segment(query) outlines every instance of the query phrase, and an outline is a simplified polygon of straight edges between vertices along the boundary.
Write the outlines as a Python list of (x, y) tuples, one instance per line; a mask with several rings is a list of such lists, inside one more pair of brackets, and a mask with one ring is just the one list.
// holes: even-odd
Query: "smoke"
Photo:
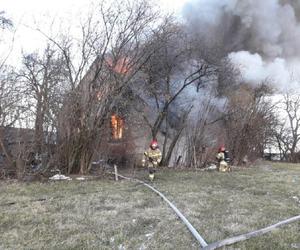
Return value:
[(300, 16), (300, 1), (286, 0), (225, 0), (221, 1), (217, 0), (192, 0), (183, 8), (183, 14), (190, 32), (201, 37), (208, 45), (222, 48), (223, 56), (228, 56), (231, 61), (240, 68), (244, 81), (253, 84), (258, 84), (267, 79), (269, 79), (278, 90), (283, 91), (292, 87), (300, 86), (295, 75), (296, 70), (299, 69), (300, 61), (300, 24), (299, 20)]
[(239, 67), (242, 77), (241, 81), (249, 83), (255, 86), (256, 85), (265, 82), (269, 83), (274, 84), (278, 91), (283, 92), (289, 90), (296, 89), (299, 85), (298, 79), (297, 75), (291, 73), (296, 72), (300, 70), (299, 61), (294, 61), (289, 64), (285, 59), (281, 58), (276, 58), (269, 62), (265, 61), (258, 53), (251, 54), (247, 51), (241, 51), (239, 52), (233, 52), (228, 55), (228, 57), (233, 64)]

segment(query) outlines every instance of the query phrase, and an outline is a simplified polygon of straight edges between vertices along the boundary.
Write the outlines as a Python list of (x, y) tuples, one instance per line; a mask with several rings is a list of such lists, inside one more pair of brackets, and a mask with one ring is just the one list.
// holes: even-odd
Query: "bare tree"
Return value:
[(267, 141), (271, 135), (272, 128), (276, 121), (274, 111), (274, 105), (266, 97), (270, 92), (270, 88), (265, 84), (262, 85), (255, 88), (245, 85), (241, 85), (239, 89), (228, 96), (229, 101), (226, 111), (227, 115), (223, 120), (224, 132), (226, 144), (230, 150), (233, 158), (237, 164), (241, 164), (247, 155), (250, 159), (255, 159), (258, 157), (262, 157)]
[[(0, 40), (2, 49), (0, 57), (0, 146), (1, 154), (2, 163), (5, 167), (1, 169), (3, 176), (6, 176), (8, 172), (15, 171), (15, 165), (18, 155), (11, 152), (11, 146), (8, 146), (12, 143), (11, 139), (13, 138), (8, 138), (7, 131), (14, 126), (19, 119), (24, 110), (22, 99), (22, 92), (20, 87), (17, 83), (16, 79), (17, 79), (15, 71), (13, 67), (7, 65), (7, 61), (12, 51), (14, 42), (14, 38), (16, 30), (12, 32), (13, 24), (11, 20), (6, 17), (5, 11), (0, 11), (0, 26), (1, 36)], [(9, 31), (9, 33), (5, 32)]]
[(194, 167), (196, 168), (205, 166), (207, 162), (211, 159), (211, 154), (210, 149), (214, 149), (214, 144), (219, 135), (215, 132), (218, 130), (218, 123), (222, 118), (221, 114), (217, 107), (215, 103), (217, 100), (213, 93), (208, 93), (205, 99), (203, 96), (201, 102), (199, 100), (199, 106), (196, 112), (194, 112), (193, 117), (190, 117), (189, 122), (186, 128), (185, 135), (185, 150), (184, 165), (188, 167)]
[(157, 21), (157, 16), (147, 1), (138, 1), (134, 3), (117, 1), (109, 5), (102, 3), (81, 25), (81, 39), (75, 39), (65, 35), (55, 39), (42, 32), (62, 53), (67, 74), (66, 80), (70, 90), (66, 97), (59, 121), (59, 145), (62, 165), (68, 173), (74, 172), (85, 173), (90, 169), (91, 161), (96, 148), (101, 144), (101, 134), (105, 129), (110, 113), (118, 99), (130, 84), (132, 79), (148, 59), (153, 50), (149, 44), (145, 45), (149, 35), (156, 30), (150, 27)]
[[(148, 104), (151, 108), (151, 112), (144, 112), (144, 118), (151, 131), (152, 138), (156, 138), (160, 130), (164, 135), (162, 158), (161, 165), (168, 165), (170, 161), (173, 150), (177, 142), (181, 135), (186, 123), (188, 115), (192, 108), (192, 100), (188, 101), (184, 99), (184, 105), (181, 105), (180, 98), (186, 91), (194, 91), (212, 79), (209, 78), (215, 74), (216, 68), (201, 57), (194, 56), (195, 48), (191, 47), (187, 36), (184, 31), (183, 27), (167, 18), (165, 22), (161, 27), (160, 32), (156, 33), (153, 39), (156, 49), (142, 69), (142, 73), (141, 78), (146, 79), (142, 88), (148, 96)], [(153, 119), (153, 109), (155, 109), (155, 115)]]
[(14, 157), (11, 153), (5, 142), (5, 136), (6, 128), (9, 128), (15, 125), (23, 111), (22, 103), (21, 102), (22, 98), (22, 94), (21, 89), (16, 83), (16, 75), (13, 68), (6, 66), (1, 69), (0, 75), (0, 148), (6, 159), (6, 164), (9, 167), (13, 167), (14, 163)]
[(34, 120), (35, 141), (34, 150), (36, 154), (46, 153), (46, 139), (50, 141), (52, 140), (48, 137), (54, 136), (54, 134), (57, 130), (58, 111), (59, 105), (62, 105), (62, 97), (65, 92), (64, 85), (66, 72), (64, 65), (63, 57), (55, 50), (48, 45), (44, 52), (44, 54), (40, 56), (36, 53), (23, 55), (23, 67), (19, 73), (19, 81), (22, 83), (27, 100), (34, 108), (31, 109)]
[[(14, 42), (16, 30), (12, 30), (13, 26), (11, 19), (7, 18), (4, 11), (0, 11), (0, 36), (1, 34), (0, 40), (0, 44), (3, 45), (3, 51), (1, 51), (0, 60), (0, 70), (6, 66), (6, 63), (13, 49)], [(8, 31), (9, 31), (9, 33), (5, 33)]]
[(274, 141), (272, 141), (271, 145), (275, 145), (275, 148), (278, 148), (280, 157), (280, 160), (288, 160), (289, 158), (289, 145), (291, 141), (291, 136), (290, 132), (286, 129), (285, 122), (278, 122), (277, 126), (274, 127), (273, 136)]
[(300, 97), (296, 94), (287, 93), (282, 96), (282, 100), (279, 104), (279, 113), (282, 117), (279, 118), (280, 121), (274, 130), (274, 136), (276, 140), (279, 149), (282, 155), (282, 159), (294, 162), (297, 161), (297, 156), (296, 154), (298, 150), (298, 144), (300, 140), (300, 115), (299, 111), (300, 107)]

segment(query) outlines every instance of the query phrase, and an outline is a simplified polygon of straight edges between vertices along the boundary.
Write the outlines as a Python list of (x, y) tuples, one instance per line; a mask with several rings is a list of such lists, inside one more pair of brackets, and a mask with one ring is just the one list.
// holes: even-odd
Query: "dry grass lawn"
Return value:
[[(177, 218), (169, 207), (155, 194), (142, 185), (135, 182), (123, 181), (116, 182), (108, 179), (91, 181), (69, 181), (38, 183), (20, 183), (12, 181), (6, 181), (0, 182), (0, 249), (142, 249), (199, 249), (198, 245), (187, 229)], [(237, 169), (230, 173), (160, 170), (153, 185), (167, 196), (191, 222), (208, 243), (261, 228), (296, 215), (300, 215), (300, 165), (265, 163), (260, 166), (244, 169)], [(300, 222), (287, 226), (260, 237), (241, 242), (224, 249), (300, 249)], [(134, 175), (141, 179), (148, 179), (145, 171), (139, 171)]]

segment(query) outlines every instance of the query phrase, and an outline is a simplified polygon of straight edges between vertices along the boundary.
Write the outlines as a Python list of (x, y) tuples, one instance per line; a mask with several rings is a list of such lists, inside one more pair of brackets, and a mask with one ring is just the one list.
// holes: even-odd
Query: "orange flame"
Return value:
[(123, 74), (125, 75), (130, 71), (129, 64), (130, 63), (128, 59), (126, 58), (121, 58), (116, 61), (116, 63), (113, 63), (112, 59), (108, 58), (110, 59), (107, 59), (107, 63), (113, 70), (115, 72), (119, 74)]
[(121, 139), (123, 137), (123, 133), (124, 123), (123, 119), (116, 115), (112, 115), (111, 118), (112, 135), (113, 139)]

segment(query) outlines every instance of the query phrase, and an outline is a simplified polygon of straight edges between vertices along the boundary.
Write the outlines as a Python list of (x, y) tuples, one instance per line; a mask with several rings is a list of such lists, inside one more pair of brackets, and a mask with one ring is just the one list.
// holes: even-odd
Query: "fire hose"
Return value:
[(131, 178), (115, 173), (115, 175), (127, 180), (131, 180), (135, 181), (144, 185), (153, 191), (161, 197), (172, 209), (187, 227), (194, 237), (200, 244), (202, 248), (207, 250), (211, 250), (236, 243), (242, 241), (265, 234), (277, 228), (291, 223), (300, 220), (300, 215), (295, 216), (291, 218), (279, 222), (273, 225), (251, 232), (237, 236), (225, 239), (215, 242), (208, 244), (206, 242), (192, 225), (182, 213), (178, 210), (174, 204), (170, 201), (160, 192), (156, 189), (150, 185), (142, 181), (137, 179)]
[(209, 246), (208, 245), (206, 242), (192, 225), (182, 213), (178, 210), (174, 204), (170, 201), (160, 192), (156, 189), (150, 185), (140, 180), (131, 178), (117, 174), (120, 177), (127, 180), (131, 180), (135, 181), (144, 185), (153, 191), (161, 197), (172, 209), (176, 214), (182, 221), (187, 227), (194, 237), (200, 244), (203, 247)]

